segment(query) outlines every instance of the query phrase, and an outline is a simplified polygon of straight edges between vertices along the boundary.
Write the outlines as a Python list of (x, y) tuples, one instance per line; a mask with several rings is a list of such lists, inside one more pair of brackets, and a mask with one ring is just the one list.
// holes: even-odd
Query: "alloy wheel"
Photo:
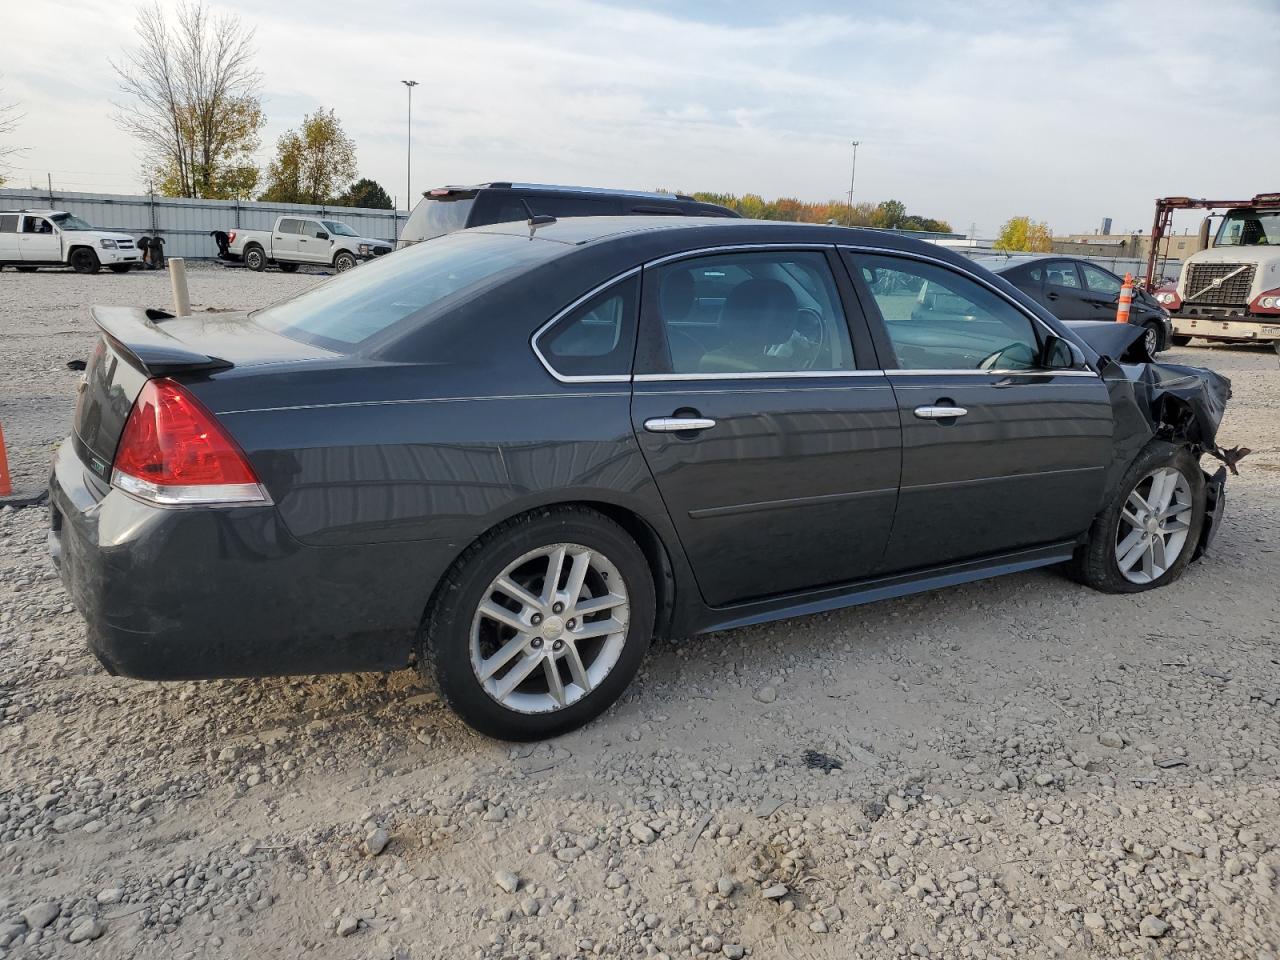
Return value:
[(1148, 583), (1157, 579), (1176, 563), (1187, 545), (1193, 502), (1191, 486), (1187, 478), (1172, 466), (1157, 467), (1140, 480), (1129, 494), (1122, 509), (1116, 535), (1115, 557), (1121, 575), (1132, 583)]
[(1154, 358), (1159, 349), (1160, 338), (1157, 329), (1153, 326), (1145, 327), (1144, 342), (1147, 352), (1150, 357)]
[(578, 544), (560, 543), (538, 548), (519, 557), (490, 582), (473, 618), (470, 640), (470, 661), (477, 680), (491, 698), (509, 710), (529, 714), (552, 712), (566, 708), (596, 689), (618, 662), (626, 642), (630, 611), (627, 587), (617, 567), (601, 552)]

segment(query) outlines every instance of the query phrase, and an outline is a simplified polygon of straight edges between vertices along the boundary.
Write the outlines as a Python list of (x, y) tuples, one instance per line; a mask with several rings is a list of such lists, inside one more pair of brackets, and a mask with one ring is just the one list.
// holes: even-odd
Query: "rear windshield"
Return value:
[(439, 197), (425, 197), (417, 205), (406, 222), (401, 237), (402, 243), (412, 243), (436, 238), (465, 228), (477, 194), (473, 192)]
[(490, 287), (566, 250), (561, 244), (509, 235), (458, 233), (428, 244), (419, 244), (349, 270), (291, 300), (285, 301), (252, 314), (256, 323), (283, 336), (346, 353), (396, 325), (416, 328)]

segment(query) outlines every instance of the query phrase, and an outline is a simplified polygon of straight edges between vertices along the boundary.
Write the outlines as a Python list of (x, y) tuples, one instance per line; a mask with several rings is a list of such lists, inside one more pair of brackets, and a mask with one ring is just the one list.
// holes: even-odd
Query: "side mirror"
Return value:
[(331, 238), (328, 232), (320, 231), (316, 234), (316, 238), (322, 240)]
[(1060, 337), (1051, 334), (1046, 340), (1043, 350), (1043, 367), (1050, 369), (1079, 369), (1086, 367), (1086, 359), (1082, 351), (1073, 343)]

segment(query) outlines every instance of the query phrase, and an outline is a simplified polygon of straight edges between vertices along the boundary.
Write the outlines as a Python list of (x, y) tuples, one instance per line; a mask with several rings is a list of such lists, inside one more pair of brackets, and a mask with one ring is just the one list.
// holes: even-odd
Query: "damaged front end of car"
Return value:
[(1217, 433), (1231, 395), (1231, 380), (1207, 368), (1157, 362), (1145, 351), (1142, 329), (1124, 323), (1069, 323), (1070, 328), (1098, 354), (1098, 371), (1109, 389), (1115, 420), (1115, 458), (1108, 475), (1109, 490), (1118, 483), (1128, 465), (1153, 438), (1184, 446), (1198, 459), (1207, 456), (1221, 463), (1213, 473), (1203, 469), (1206, 487), (1206, 516), (1193, 560), (1208, 552), (1220, 526), (1225, 507), (1225, 484), (1228, 473), (1237, 474), (1237, 463), (1251, 451), (1243, 447), (1222, 448), (1217, 442)]

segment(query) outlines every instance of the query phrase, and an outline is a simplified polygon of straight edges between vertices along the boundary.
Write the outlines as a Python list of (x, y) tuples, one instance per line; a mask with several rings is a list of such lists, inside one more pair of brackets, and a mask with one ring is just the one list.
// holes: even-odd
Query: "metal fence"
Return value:
[(172, 198), (150, 195), (120, 195), (17, 188), (0, 188), (0, 212), (27, 208), (65, 210), (101, 229), (124, 232), (139, 237), (144, 235), (159, 236), (165, 240), (165, 255), (189, 258), (213, 258), (218, 251), (210, 233), (216, 230), (247, 229), (270, 230), (279, 215), (321, 215), (347, 223), (362, 236), (394, 242), (407, 212), (375, 209), (245, 201)]

